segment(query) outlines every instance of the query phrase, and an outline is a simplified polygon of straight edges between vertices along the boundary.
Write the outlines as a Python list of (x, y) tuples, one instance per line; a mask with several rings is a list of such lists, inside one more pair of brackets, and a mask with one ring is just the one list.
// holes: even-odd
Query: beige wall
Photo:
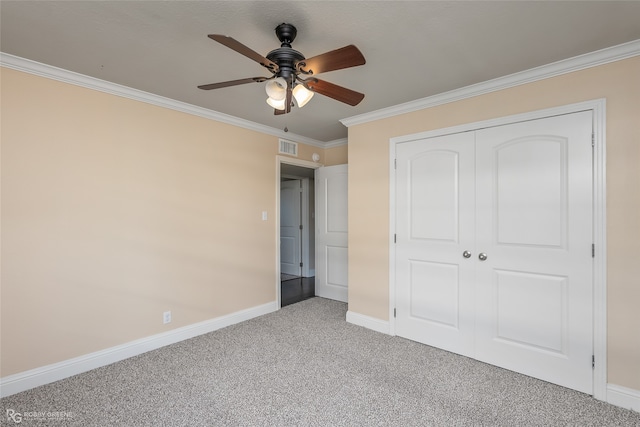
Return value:
[(319, 154), (320, 158), (320, 162), (321, 164), (325, 157), (324, 149), (317, 147), (298, 143), (298, 156), (292, 157), (294, 156), (289, 156), (284, 154), (280, 154), (280, 156), (287, 157), (291, 157), (295, 159), (299, 159), (303, 160), (312, 161), (312, 157), (314, 153)]
[(640, 390), (640, 312), (640, 262), (636, 261), (640, 250), (640, 64), (640, 57), (625, 60), (428, 109), (354, 126), (349, 131), (349, 310), (372, 317), (387, 320), (389, 307), (389, 253), (388, 240), (389, 218), (389, 139), (394, 137), (599, 98), (607, 98), (607, 208), (608, 364), (608, 382)]
[(321, 162), (326, 166), (330, 166), (344, 164), (348, 164), (348, 144), (342, 145), (326, 149), (324, 162)]
[(298, 151), (298, 156), (296, 157), (281, 154), (281, 156), (305, 160), (311, 160), (314, 153), (320, 155), (319, 163), (325, 166), (331, 166), (335, 165), (346, 164), (348, 160), (348, 155), (347, 144), (335, 147), (324, 149), (309, 145), (299, 144)]
[[(1, 162), (2, 229), (1, 314), (1, 377), (11, 375), (276, 300), (275, 209), (277, 137), (4, 68), (1, 68), (2, 97)], [(301, 159), (310, 160), (313, 151), (325, 156), (322, 149), (299, 144)], [(172, 310), (173, 323), (162, 325), (162, 312)], [(269, 221), (261, 221), (261, 211), (269, 211)]]

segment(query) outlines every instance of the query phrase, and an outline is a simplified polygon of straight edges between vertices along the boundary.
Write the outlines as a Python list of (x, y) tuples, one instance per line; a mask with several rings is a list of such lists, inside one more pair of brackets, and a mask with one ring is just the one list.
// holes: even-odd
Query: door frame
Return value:
[[(275, 225), (276, 255), (275, 259), (276, 267), (275, 283), (276, 291), (276, 298), (277, 308), (281, 309), (281, 283), (280, 279), (281, 275), (280, 250), (280, 193), (281, 165), (282, 163), (313, 169), (317, 169), (323, 166), (323, 164), (310, 161), (293, 158), (281, 155), (276, 155), (276, 171), (275, 184), (276, 190), (275, 219)], [(308, 211), (308, 204), (304, 211)]]
[(396, 255), (395, 245), (396, 201), (395, 185), (396, 187), (395, 169), (396, 145), (414, 140), (465, 132), (503, 125), (584, 111), (593, 111), (593, 242), (595, 246), (593, 273), (593, 350), (595, 361), (593, 372), (593, 397), (599, 400), (607, 401), (607, 328), (606, 231), (606, 98), (593, 100), (503, 117), (391, 138), (389, 144), (389, 167), (390, 173), (389, 202), (389, 333), (396, 336), (394, 312), (396, 303), (395, 259)]

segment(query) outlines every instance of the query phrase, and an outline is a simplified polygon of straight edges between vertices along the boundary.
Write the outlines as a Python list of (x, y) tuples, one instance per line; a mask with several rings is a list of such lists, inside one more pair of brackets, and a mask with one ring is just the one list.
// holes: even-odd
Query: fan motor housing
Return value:
[(278, 38), (281, 43), (281, 47), (270, 52), (266, 57), (266, 58), (275, 63), (278, 64), (279, 70), (276, 76), (285, 78), (288, 82), (293, 83), (296, 73), (296, 63), (305, 59), (304, 55), (297, 51), (291, 48), (291, 44), (297, 36), (297, 28), (291, 24), (283, 23), (276, 27), (275, 31)]
[(305, 59), (304, 55), (288, 46), (283, 46), (270, 52), (266, 57), (266, 58), (275, 63), (278, 64), (279, 70), (277, 74), (279, 78), (282, 77), (290, 81), (291, 77), (296, 75), (296, 63)]

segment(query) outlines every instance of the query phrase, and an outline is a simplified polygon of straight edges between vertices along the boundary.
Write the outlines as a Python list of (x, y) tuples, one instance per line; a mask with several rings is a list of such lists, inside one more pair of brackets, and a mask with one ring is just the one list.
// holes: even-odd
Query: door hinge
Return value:
[(301, 267), (303, 267), (303, 263), (301, 261), (299, 265)]
[(592, 355), (592, 369), (595, 369), (595, 355)]
[(394, 170), (397, 169), (397, 159), (394, 159)]
[(395, 319), (396, 317), (396, 308), (394, 308), (394, 310), (393, 315)]
[(299, 229), (302, 230), (303, 229), (303, 225), (301, 225), (303, 224), (299, 225)]
[(592, 244), (592, 258), (595, 258), (595, 244)]
[(397, 241), (397, 236), (398, 235), (394, 234), (394, 245)]
[(591, 144), (593, 148), (595, 145), (595, 135), (596, 134), (592, 133), (592, 144)]

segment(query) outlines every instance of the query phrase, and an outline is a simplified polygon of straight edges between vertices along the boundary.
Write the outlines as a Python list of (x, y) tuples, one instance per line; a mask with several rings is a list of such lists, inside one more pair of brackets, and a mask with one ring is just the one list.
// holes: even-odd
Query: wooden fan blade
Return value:
[(253, 78), (248, 78), (229, 81), (217, 83), (202, 85), (198, 86), (199, 89), (208, 90), (216, 89), (221, 88), (238, 85), (255, 82), (263, 82), (268, 79), (264, 77), (251, 77)]
[(353, 106), (357, 105), (361, 102), (365, 95), (363, 94), (335, 84), (315, 78), (307, 80), (306, 85), (309, 90), (313, 91), (347, 104)]
[(365, 64), (366, 62), (364, 57), (355, 45), (350, 45), (310, 58), (300, 61), (300, 67), (304, 73), (308, 73), (315, 75), (325, 72), (348, 68)]
[(265, 57), (254, 51), (248, 47), (234, 39), (228, 36), (216, 34), (210, 34), (208, 37), (249, 58), (257, 62), (274, 73), (279, 69), (278, 65)]

